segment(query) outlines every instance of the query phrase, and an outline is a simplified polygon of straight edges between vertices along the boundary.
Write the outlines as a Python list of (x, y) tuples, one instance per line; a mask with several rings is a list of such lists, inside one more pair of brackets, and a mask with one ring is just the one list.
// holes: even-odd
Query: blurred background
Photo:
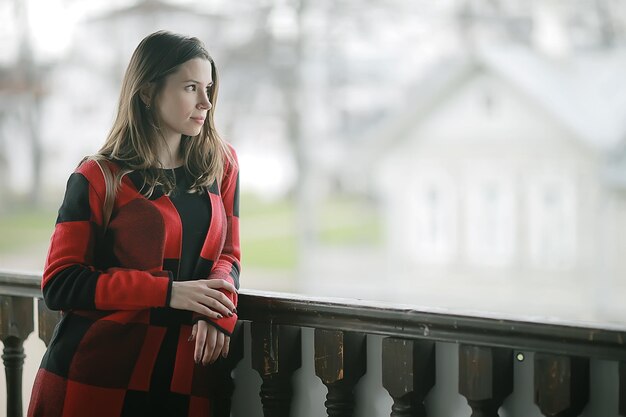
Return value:
[(41, 271), (68, 176), (83, 156), (97, 152), (112, 124), (122, 76), (134, 48), (145, 35), (162, 28), (201, 38), (216, 61), (221, 81), (215, 119), (220, 134), (238, 150), (241, 167), (242, 288), (386, 301), (434, 309), (608, 323), (626, 323), (626, 79), (626, 2), (615, 0), (339, 0), (106, 0), (0, 0), (0, 270)]

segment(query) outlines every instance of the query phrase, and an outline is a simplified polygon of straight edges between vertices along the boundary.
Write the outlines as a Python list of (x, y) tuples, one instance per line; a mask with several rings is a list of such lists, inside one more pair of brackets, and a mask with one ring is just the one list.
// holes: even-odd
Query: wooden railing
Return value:
[[(550, 323), (454, 314), (449, 312), (353, 301), (325, 299), (241, 290), (238, 309), (240, 321), (231, 342), (231, 350), (228, 359), (216, 362), (215, 409), (213, 415), (230, 416), (231, 399), (238, 378), (232, 379), (232, 371), (244, 357), (244, 334), (250, 336), (251, 367), (261, 376), (260, 395), (264, 416), (289, 416), (294, 390), (291, 376), (302, 364), (302, 329), (313, 328), (314, 371), (328, 390), (324, 406), (329, 416), (353, 416), (355, 406), (354, 387), (366, 372), (366, 338), (375, 335), (382, 335), (382, 384), (393, 400), (390, 416), (424, 416), (429, 413), (424, 401), (434, 385), (437, 371), (435, 344), (445, 342), (458, 344), (458, 392), (467, 399), (473, 416), (496, 416), (505, 399), (513, 392), (514, 364), (531, 351), (534, 363), (533, 389), (535, 402), (543, 416), (579, 416), (589, 401), (590, 360), (609, 361), (617, 373), (617, 404), (613, 404), (620, 416), (626, 416), (626, 326), (593, 326), (576, 323)], [(4, 344), (3, 358), (7, 381), (7, 416), (22, 416), (22, 366), (24, 359), (23, 342), (33, 330), (33, 301), (38, 301), (39, 337), (47, 344), (60, 314), (48, 310), (40, 299), (39, 276), (0, 272), (0, 338)], [(242, 322), (250, 322), (250, 333), (242, 331)]]

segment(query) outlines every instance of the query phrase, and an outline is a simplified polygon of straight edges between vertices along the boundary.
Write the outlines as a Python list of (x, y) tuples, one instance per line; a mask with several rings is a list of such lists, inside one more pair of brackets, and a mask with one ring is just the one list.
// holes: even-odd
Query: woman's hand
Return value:
[(173, 308), (195, 312), (210, 318), (219, 319), (225, 316), (232, 317), (235, 310), (235, 306), (231, 300), (219, 290), (225, 290), (233, 293), (237, 292), (236, 288), (230, 283), (221, 279), (206, 279), (204, 280), (180, 281), (173, 281), (169, 306)]
[(194, 360), (196, 364), (208, 365), (216, 361), (220, 353), (224, 358), (228, 356), (230, 337), (225, 334), (213, 326), (203, 320), (199, 320), (193, 327), (191, 336), (188, 341), (195, 340)]

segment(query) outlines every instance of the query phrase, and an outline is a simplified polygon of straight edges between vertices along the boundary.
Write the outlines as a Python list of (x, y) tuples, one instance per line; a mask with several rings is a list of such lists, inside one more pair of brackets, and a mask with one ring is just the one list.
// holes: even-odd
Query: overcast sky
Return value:
[[(45, 61), (57, 58), (66, 50), (70, 43), (76, 23), (90, 15), (96, 14), (108, 9), (113, 9), (136, 3), (138, 0), (91, 0), (87, 1), (55, 0), (0, 0), (0, 53), (0, 65), (9, 63), (14, 60), (17, 54), (20, 26), (16, 18), (16, 5), (21, 4), (25, 6), (28, 17), (28, 26), (37, 59)], [(168, 3), (188, 4), (205, 9), (211, 9), (223, 7), (223, 0), (217, 0), (205, 1), (200, 3), (187, 0), (167, 0)]]

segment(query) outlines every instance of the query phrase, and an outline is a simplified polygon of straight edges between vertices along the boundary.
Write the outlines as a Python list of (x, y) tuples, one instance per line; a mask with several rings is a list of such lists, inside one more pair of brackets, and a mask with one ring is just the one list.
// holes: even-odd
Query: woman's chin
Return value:
[(200, 134), (201, 130), (201, 126), (198, 126), (200, 127), (186, 129), (180, 133), (184, 134), (182, 135), (191, 136), (196, 136)]

